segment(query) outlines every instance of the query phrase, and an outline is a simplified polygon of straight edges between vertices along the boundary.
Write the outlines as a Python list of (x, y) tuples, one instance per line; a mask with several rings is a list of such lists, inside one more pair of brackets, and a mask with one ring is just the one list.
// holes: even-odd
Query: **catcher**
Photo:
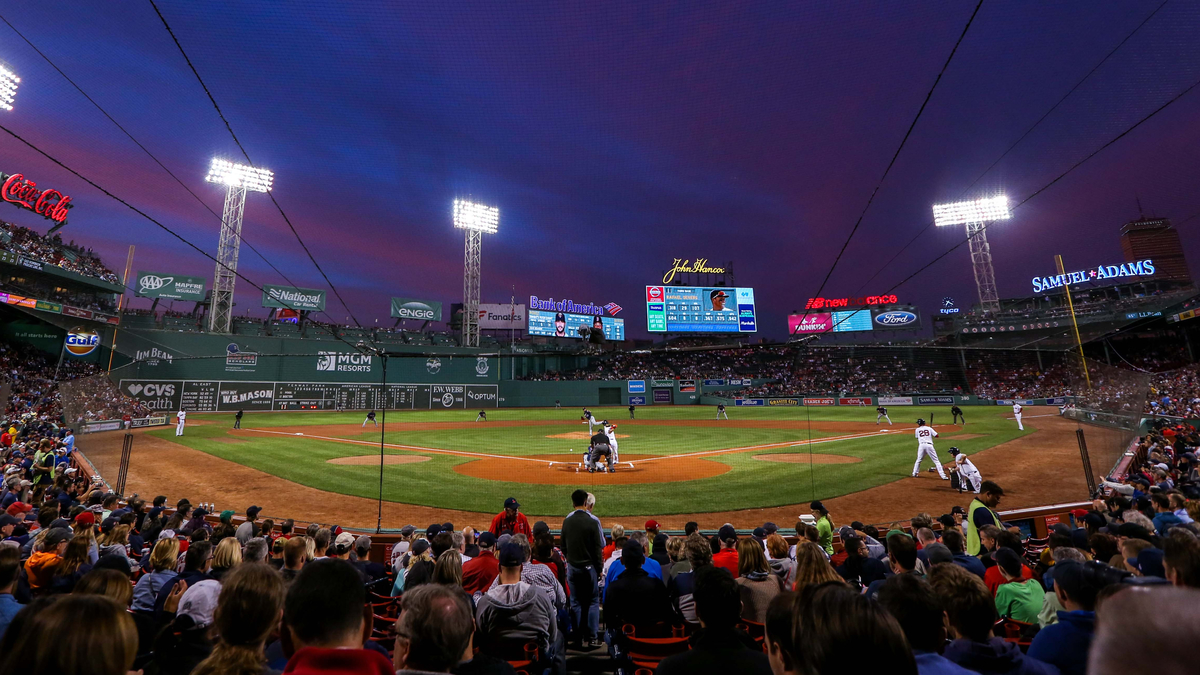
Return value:
[(957, 488), (960, 494), (970, 488), (974, 494), (979, 494), (983, 480), (979, 471), (966, 455), (956, 447), (950, 447), (949, 452), (955, 460), (945, 465), (947, 470), (951, 472), (951, 488)]

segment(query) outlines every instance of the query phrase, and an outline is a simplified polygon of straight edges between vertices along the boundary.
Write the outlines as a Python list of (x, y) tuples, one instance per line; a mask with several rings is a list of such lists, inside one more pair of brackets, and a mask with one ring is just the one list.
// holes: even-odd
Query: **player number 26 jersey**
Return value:
[(920, 445), (933, 445), (933, 439), (938, 436), (937, 432), (928, 426), (920, 426), (915, 431), (915, 435)]

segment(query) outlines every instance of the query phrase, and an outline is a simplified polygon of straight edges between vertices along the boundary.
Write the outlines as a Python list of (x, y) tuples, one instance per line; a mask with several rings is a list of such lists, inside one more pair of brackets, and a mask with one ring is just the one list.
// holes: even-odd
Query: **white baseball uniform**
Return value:
[(1023, 408), (1019, 403), (1013, 402), (1013, 412), (1016, 420), (1018, 424), (1019, 430), (1023, 430), (1022, 417), (1022, 412)]
[(982, 481), (982, 476), (978, 470), (965, 454), (960, 452), (955, 458), (955, 462), (959, 472), (960, 484), (965, 488), (968, 483), (975, 494), (980, 493)]
[(937, 432), (927, 425), (919, 426), (915, 431), (915, 435), (918, 440), (918, 452), (916, 461), (913, 469), (912, 476), (917, 477), (919, 473), (922, 460), (927, 457), (932, 461), (940, 477), (944, 480), (949, 480), (945, 474), (933, 444), (933, 439), (938, 436)]
[(176, 436), (182, 436), (184, 431), (186, 416), (186, 411), (181, 409), (177, 413), (177, 421)]
[(604, 428), (604, 431), (609, 440), (609, 444), (612, 450), (612, 459), (615, 464), (618, 460), (618, 444), (615, 429), (616, 428), (610, 425)]

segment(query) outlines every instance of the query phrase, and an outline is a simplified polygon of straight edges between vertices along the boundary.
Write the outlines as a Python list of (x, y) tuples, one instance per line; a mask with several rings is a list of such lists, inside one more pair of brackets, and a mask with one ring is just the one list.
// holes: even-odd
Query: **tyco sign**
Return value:
[(391, 302), (391, 314), (393, 318), (429, 321), (442, 321), (442, 302), (426, 301), (408, 298), (400, 298), (392, 297)]
[(205, 278), (176, 275), (166, 275), (150, 272), (138, 271), (136, 292), (139, 296), (144, 297), (185, 300), (190, 301), (203, 301), (205, 292)]

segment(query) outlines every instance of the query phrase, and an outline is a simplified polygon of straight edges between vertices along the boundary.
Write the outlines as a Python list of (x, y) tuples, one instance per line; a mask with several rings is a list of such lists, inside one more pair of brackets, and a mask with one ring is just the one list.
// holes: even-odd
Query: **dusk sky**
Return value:
[[(643, 286), (657, 282), (674, 257), (733, 263), (738, 285), (755, 287), (761, 337), (784, 338), (787, 314), (814, 294), (965, 25), (975, 2), (690, 2), (193, 2), (158, 0), (159, 6), (255, 163), (276, 172), (274, 195), (349, 305), (349, 313), (330, 293), (329, 318), (387, 324), (391, 295), (461, 303), (463, 241), (450, 222), (452, 199), (465, 196), (500, 207), (500, 230), (483, 244), (483, 301), (526, 302), (529, 295), (622, 305), (630, 336), (646, 336)], [(931, 315), (946, 294), (965, 306), (978, 300), (965, 245), (894, 291), (893, 286), (964, 238), (962, 228), (930, 229), (885, 270), (882, 264), (931, 221), (931, 203), (1004, 192), (1018, 202), (1200, 79), (1200, 4), (1171, 1), (981, 181), (969, 186), (999, 155), (1157, 7), (1163, 0), (985, 3), (822, 295), (836, 297), (892, 292)], [(1200, 135), (1200, 86), (989, 230), (1001, 297), (1028, 296), (1031, 276), (1050, 274), (1058, 252), (1071, 270), (1122, 261), (1118, 227), (1143, 212), (1175, 220), (1195, 274), (1200, 269)], [(220, 214), (224, 191), (203, 181), (211, 156), (243, 161), (236, 146), (148, 1), (6, 4), (0, 13)], [(12, 30), (0, 22), (0, 60), (23, 78), (13, 112), (0, 113), (0, 123), (215, 255), (219, 221), (155, 164)], [(1, 132), (0, 169), (65, 191), (76, 203), (62, 236), (93, 246), (118, 273), (133, 243), (136, 269), (213, 278), (213, 262)], [(244, 236), (299, 286), (329, 289), (264, 194), (248, 196)], [(244, 246), (239, 270), (258, 283), (287, 283)], [(239, 280), (236, 313), (263, 316), (258, 291)], [(0, 218), (45, 231), (47, 221), (5, 206)]]

